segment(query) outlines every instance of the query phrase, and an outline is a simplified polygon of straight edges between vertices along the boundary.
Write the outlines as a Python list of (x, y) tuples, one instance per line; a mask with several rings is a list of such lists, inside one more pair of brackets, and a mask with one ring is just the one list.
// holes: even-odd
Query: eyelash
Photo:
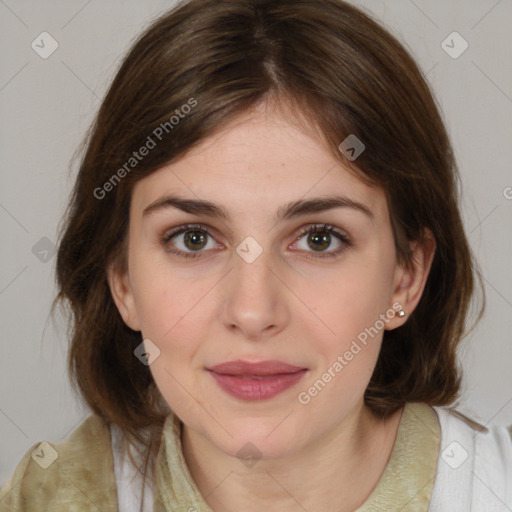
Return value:
[[(313, 256), (306, 256), (309, 258), (329, 258), (338, 256), (352, 245), (348, 237), (334, 228), (333, 226), (326, 224), (315, 224), (304, 229), (295, 237), (295, 241), (298, 241), (310, 233), (325, 232), (336, 237), (342, 244), (338, 249), (328, 252), (320, 252)], [(188, 224), (179, 227), (167, 233), (161, 238), (161, 242), (168, 252), (187, 258), (201, 257), (204, 251), (190, 252), (186, 252), (178, 250), (169, 250), (168, 245), (169, 241), (176, 236), (191, 231), (197, 231), (212, 238), (208, 230), (201, 225)]]

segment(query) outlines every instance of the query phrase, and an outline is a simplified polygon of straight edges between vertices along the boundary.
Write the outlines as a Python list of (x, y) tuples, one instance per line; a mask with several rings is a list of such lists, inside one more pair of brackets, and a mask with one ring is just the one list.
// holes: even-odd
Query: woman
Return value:
[(474, 287), (474, 263), (458, 210), (456, 162), (436, 104), (418, 67), (401, 45), (363, 12), (339, 0), (248, 1), (189, 0), (156, 21), (134, 44), (109, 89), (88, 139), (60, 241), (57, 263), (58, 301), (68, 301), (75, 320), (68, 365), (75, 385), (93, 412), (62, 444), (38, 443), (27, 452), (0, 497), (5, 510), (123, 510), (188, 511), (331, 510), (339, 512), (381, 510), (506, 510), (512, 506), (512, 439), (506, 427), (487, 429), (447, 408), (459, 395), (461, 377), (455, 352), (464, 335)]

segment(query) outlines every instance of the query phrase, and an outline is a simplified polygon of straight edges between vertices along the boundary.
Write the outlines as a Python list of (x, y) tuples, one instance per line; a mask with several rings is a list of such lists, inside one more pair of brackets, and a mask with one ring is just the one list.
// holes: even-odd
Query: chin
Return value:
[(277, 417), (259, 418), (251, 417), (239, 418), (224, 421), (223, 425), (231, 435), (227, 434), (223, 429), (221, 434), (217, 428), (214, 433), (208, 428), (204, 435), (223, 452), (231, 456), (243, 459), (278, 459), (288, 456), (299, 448), (304, 440), (304, 429), (299, 433), (290, 417), (284, 420), (287, 414), (281, 414)]

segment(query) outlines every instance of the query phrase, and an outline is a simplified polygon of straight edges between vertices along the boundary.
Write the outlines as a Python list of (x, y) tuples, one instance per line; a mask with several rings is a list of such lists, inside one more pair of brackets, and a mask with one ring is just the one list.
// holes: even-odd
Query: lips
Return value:
[(209, 368), (212, 371), (219, 374), (242, 376), (264, 376), (295, 373), (305, 368), (302, 368), (279, 361), (266, 361), (257, 363), (253, 363), (237, 360), (219, 364)]
[(261, 400), (271, 398), (284, 391), (297, 383), (306, 373), (307, 369), (285, 363), (281, 361), (268, 361), (252, 363), (239, 360), (224, 363), (207, 368), (210, 373), (222, 390), (237, 398), (247, 400)]

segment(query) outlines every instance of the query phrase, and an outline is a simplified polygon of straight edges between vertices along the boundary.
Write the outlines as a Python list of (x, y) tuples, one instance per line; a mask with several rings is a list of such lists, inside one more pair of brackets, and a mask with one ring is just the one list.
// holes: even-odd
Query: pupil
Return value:
[[(185, 237), (185, 242), (186, 246), (190, 249), (199, 249), (203, 246), (205, 241), (205, 237), (203, 233), (196, 231), (188, 231)], [(188, 246), (190, 241), (192, 246)]]
[(310, 234), (309, 239), (310, 243), (312, 241), (315, 245), (311, 246), (315, 250), (320, 250), (328, 248), (328, 247), (330, 243), (330, 236), (329, 234), (319, 235), (317, 234), (321, 232), (318, 232)]

